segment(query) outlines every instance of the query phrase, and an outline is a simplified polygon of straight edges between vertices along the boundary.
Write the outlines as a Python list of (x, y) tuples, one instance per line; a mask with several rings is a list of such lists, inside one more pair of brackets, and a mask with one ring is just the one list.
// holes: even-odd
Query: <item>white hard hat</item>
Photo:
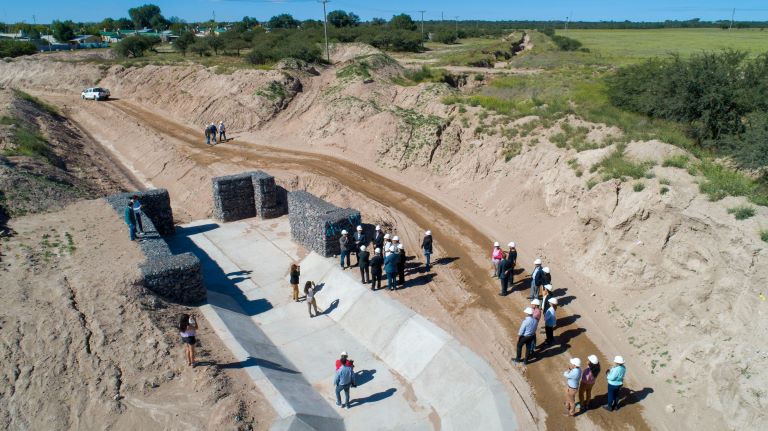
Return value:
[(624, 358), (621, 356), (615, 356), (614, 360), (613, 362), (617, 364), (624, 364)]
[(390, 252), (394, 252), (396, 251), (396, 247), (393, 245), (394, 246), (390, 246), (389, 250)]
[(399, 237), (397, 236), (395, 236), (391, 239), (393, 239), (393, 241), (399, 241)]
[(349, 233), (345, 230), (342, 230), (342, 235), (345, 235)]
[(549, 272), (550, 274), (550, 269), (549, 267), (546, 267), (542, 268), (542, 270), (543, 272), (548, 274)]
[(429, 230), (428, 229), (425, 233), (425, 235), (430, 236), (431, 236), (431, 231)]
[(397, 247), (398, 249), (402, 250), (404, 248), (402, 244), (398, 244)]
[(362, 251), (365, 251), (366, 249), (366, 245), (365, 247), (364, 245), (360, 247), (361, 252)]
[(558, 305), (558, 301), (557, 298), (550, 298), (549, 300), (548, 298), (548, 303), (552, 305)]
[(525, 308), (524, 312), (529, 315), (532, 315), (533, 313), (533, 311), (531, 307), (526, 307), (528, 308)]
[(570, 363), (577, 367), (581, 367), (581, 360), (578, 358), (572, 358), (570, 361)]
[(494, 247), (499, 247), (500, 245), (500, 243), (498, 242), (494, 242)]
[(346, 351), (342, 351), (341, 354), (341, 356), (348, 356), (348, 353)]
[(375, 228), (376, 231), (379, 231), (380, 230), (380, 226), (378, 225), (376, 225)]
[(358, 225), (356, 229), (357, 231), (361, 231), (363, 230), (362, 226)]
[(541, 265), (542, 263), (541, 259), (537, 259), (539, 258), (535, 259), (534, 264), (535, 265)]
[(535, 305), (537, 306), (541, 305), (541, 301), (538, 299), (534, 299), (531, 301), (531, 305)]
[(588, 357), (588, 361), (593, 364), (599, 364), (598, 359), (596, 355), (589, 355)]
[(375, 252), (376, 254), (380, 254), (381, 253), (381, 249), (377, 247), (376, 249), (375, 247)]
[(516, 245), (515, 242), (509, 242), (508, 245), (508, 247), (513, 248), (515, 248)]
[(389, 239), (390, 237), (390, 235), (389, 234), (385, 234), (384, 237), (384, 239)]
[[(551, 291), (553, 288), (554, 287), (550, 284), (546, 284), (548, 285), (544, 285), (544, 287), (547, 291)], [(552, 299), (554, 299), (553, 297)]]

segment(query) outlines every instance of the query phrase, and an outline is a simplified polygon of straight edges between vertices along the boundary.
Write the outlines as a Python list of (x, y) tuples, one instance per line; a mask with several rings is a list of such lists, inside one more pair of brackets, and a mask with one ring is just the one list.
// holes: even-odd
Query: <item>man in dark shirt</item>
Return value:
[(361, 282), (364, 284), (370, 282), (370, 278), (369, 265), (370, 265), (369, 258), (369, 253), (366, 249), (366, 245), (361, 245), (358, 254), (358, 262), (360, 270), (361, 276)]
[(382, 273), (382, 267), (384, 263), (384, 260), (381, 254), (381, 249), (376, 247), (374, 257), (370, 261), (370, 269), (372, 278), (371, 281), (371, 290), (381, 289)]

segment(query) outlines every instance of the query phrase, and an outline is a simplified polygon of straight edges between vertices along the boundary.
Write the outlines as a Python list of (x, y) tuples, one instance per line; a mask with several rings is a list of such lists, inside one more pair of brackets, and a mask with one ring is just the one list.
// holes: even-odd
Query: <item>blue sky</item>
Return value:
[[(697, 0), (569, 0), (441, 0), (388, 0), (384, 1), (362, 0), (332, 0), (328, 5), (329, 10), (340, 9), (355, 12), (363, 18), (382, 17), (388, 18), (397, 13), (408, 13), (415, 17), (419, 16), (416, 10), (426, 10), (425, 19), (439, 20), (442, 11), (446, 20), (458, 16), (462, 19), (540, 19), (544, 20), (564, 19), (571, 14), (574, 20), (609, 20), (658, 21), (668, 19), (700, 18), (705, 20), (730, 19), (731, 8), (736, 7), (736, 20), (768, 20), (768, 0), (735, 0), (731, 1)], [(322, 5), (315, 0), (154, 0), (115, 1), (83, 0), (5, 0), (0, 3), (0, 22), (32, 22), (34, 14), (38, 23), (47, 23), (54, 19), (71, 19), (75, 21), (99, 21), (105, 17), (126, 17), (128, 8), (147, 3), (158, 4), (166, 17), (175, 16), (191, 21), (201, 21), (211, 18), (214, 12), (218, 20), (239, 20), (245, 15), (264, 20), (276, 14), (286, 12), (300, 19), (322, 18)]]

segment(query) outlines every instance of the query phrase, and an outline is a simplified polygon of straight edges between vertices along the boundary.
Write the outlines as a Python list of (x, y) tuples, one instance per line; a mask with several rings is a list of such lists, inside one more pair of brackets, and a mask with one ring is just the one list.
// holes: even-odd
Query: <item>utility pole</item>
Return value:
[(458, 40), (458, 22), (459, 16), (455, 16), (455, 27), (456, 37)]
[(567, 36), (568, 26), (569, 22), (571, 18), (571, 16), (573, 12), (569, 12), (571, 13), (567, 16), (565, 26), (565, 32)]
[(325, 39), (326, 57), (328, 62), (330, 63), (329, 45), (328, 41), (327, 28), (327, 19), (326, 4), (331, 0), (317, 0), (323, 4), (324, 20), (324, 35)]
[(735, 14), (735, 8), (733, 8), (732, 12), (732, 16), (729, 28), (729, 32), (730, 32), (733, 26)]
[(444, 14), (445, 13), (441, 12), (441, 24), (445, 23), (444, 22)]
[(426, 11), (424, 10), (420, 10), (422, 11), (417, 11), (421, 13), (421, 40), (422, 50), (424, 47), (424, 14)]

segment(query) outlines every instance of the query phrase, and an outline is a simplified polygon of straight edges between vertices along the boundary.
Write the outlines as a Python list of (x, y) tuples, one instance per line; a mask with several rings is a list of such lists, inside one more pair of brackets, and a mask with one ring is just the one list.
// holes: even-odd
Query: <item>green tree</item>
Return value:
[(181, 53), (185, 56), (191, 45), (195, 43), (197, 38), (194, 34), (188, 31), (184, 31), (186, 32), (181, 33), (179, 37), (173, 42), (174, 49)]
[(223, 40), (218, 36), (214, 34), (210, 34), (204, 38), (209, 47), (213, 50), (216, 55), (218, 55), (218, 51), (223, 48), (225, 44)]
[(76, 27), (75, 23), (70, 20), (64, 21), (54, 20), (51, 25), (52, 34), (56, 40), (60, 42), (65, 43), (75, 37), (75, 33)]
[(37, 49), (35, 45), (29, 42), (24, 42), (7, 39), (0, 39), (0, 58), (5, 57), (15, 57), (23, 55), (30, 55), (36, 53)]
[(411, 31), (416, 30), (417, 26), (410, 16), (406, 14), (402, 14), (393, 16), (389, 23), (389, 26), (394, 29), (408, 30)]
[(147, 50), (160, 43), (159, 37), (134, 35), (125, 38), (112, 46), (113, 51), (119, 56), (133, 58), (141, 57), (145, 54)]
[(135, 29), (142, 29), (148, 27), (152, 27), (154, 22), (162, 24), (166, 22), (165, 18), (161, 15), (161, 11), (160, 7), (152, 4), (146, 4), (141, 6), (129, 9), (128, 12)]
[(108, 17), (104, 19), (97, 25), (100, 29), (107, 31), (112, 31), (116, 30), (115, 21), (115, 20), (109, 17)]
[(114, 23), (114, 29), (117, 30), (129, 30), (134, 28), (133, 23), (132, 21), (126, 18), (118, 18)]
[(350, 27), (359, 25), (361, 19), (355, 14), (350, 12), (350, 13), (340, 10), (335, 10), (328, 13), (327, 18), (329, 23), (335, 27), (339, 28), (342, 27)]
[(382, 26), (386, 24), (386, 20), (382, 18), (374, 17), (370, 22), (371, 25), (374, 26)]
[(209, 52), (210, 48), (209, 44), (201, 38), (197, 38), (197, 39), (189, 48), (190, 51), (197, 54), (201, 57)]
[(300, 24), (299, 20), (294, 19), (292, 15), (286, 13), (271, 17), (267, 24), (270, 29), (293, 29), (297, 28)]

